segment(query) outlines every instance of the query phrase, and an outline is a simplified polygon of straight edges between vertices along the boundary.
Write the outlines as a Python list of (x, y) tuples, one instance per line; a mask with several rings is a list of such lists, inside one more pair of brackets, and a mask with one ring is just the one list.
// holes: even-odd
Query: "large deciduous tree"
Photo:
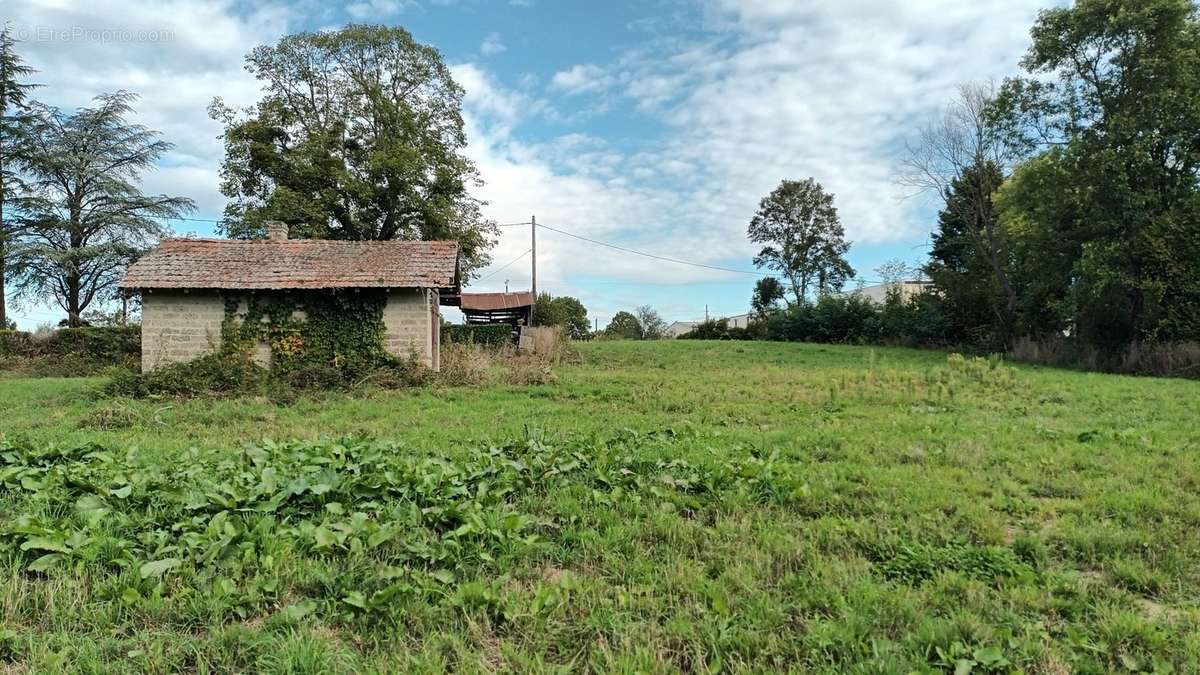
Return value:
[(612, 319), (605, 329), (605, 333), (609, 338), (629, 339), (634, 340), (641, 339), (642, 335), (642, 328), (638, 319), (632, 314), (626, 311), (619, 311)]
[(776, 271), (788, 281), (796, 304), (805, 302), (811, 289), (821, 293), (838, 290), (856, 273), (844, 257), (849, 248), (834, 203), (833, 195), (827, 193), (813, 178), (800, 181), (785, 180), (769, 195), (763, 199), (748, 228), (750, 241), (764, 246), (754, 258), (755, 265)]
[(588, 338), (590, 334), (590, 327), (587, 316), (587, 310), (578, 299), (570, 296), (563, 296), (553, 297), (547, 293), (540, 293), (535, 301), (534, 308), (534, 316), (536, 324), (546, 326), (561, 326), (570, 338), (579, 340)]
[(1000, 93), (997, 118), (1013, 140), (1042, 158), (1027, 174), (1024, 187), (1013, 191), (1008, 206), (1025, 231), (1041, 231), (1040, 241), (1056, 244), (1052, 262), (1066, 272), (1061, 279), (1079, 335), (1094, 344), (1118, 348), (1136, 340), (1194, 339), (1200, 332), (1200, 132), (1200, 10), (1189, 0), (1079, 0), (1070, 6), (1043, 11), (1032, 31), (1033, 43), (1022, 64), (1031, 77), (1008, 80)]
[(667, 325), (665, 321), (658, 312), (648, 305), (644, 305), (639, 307), (634, 311), (640, 327), (640, 335), (642, 339), (653, 340), (662, 339), (666, 334)]
[(247, 69), (259, 79), (267, 94), (255, 107), (244, 111), (231, 109), (217, 98), (210, 107), (210, 115), (225, 124), (222, 192), (232, 200), (226, 208), (225, 233), (234, 238), (261, 237), (267, 220), (287, 221), (294, 236), (354, 240), (456, 240), (461, 244), (467, 274), (487, 264), (497, 228), (480, 214), (482, 203), (470, 195), (471, 188), (482, 184), (475, 166), (464, 154), (466, 143), (461, 108), (463, 93), (435, 48), (416, 42), (406, 30), (396, 27), (349, 25), (339, 30), (294, 34), (273, 45), (256, 47), (247, 57)]
[(65, 312), (69, 326), (80, 326), (82, 313), (95, 303), (111, 299), (121, 275), (131, 261), (168, 231), (162, 219), (174, 218), (193, 210), (190, 198), (141, 194), (139, 177), (173, 146), (159, 138), (159, 133), (128, 121), (134, 94), (119, 92), (96, 97), (94, 106), (68, 113), (40, 104), (32, 104), (28, 154), (22, 159), (21, 170), (27, 175), (30, 197), (24, 207), (25, 228), (20, 245), (15, 248), (12, 269), (18, 297), (31, 299), (54, 298)]
[(28, 94), (36, 85), (22, 82), (21, 79), (37, 71), (29, 67), (16, 52), (16, 40), (12, 37), (9, 27), (5, 26), (0, 32), (0, 330), (10, 325), (7, 313), (7, 291), (5, 282), (8, 275), (8, 262), (10, 255), (10, 246), (19, 234), (20, 218), (14, 218), (14, 207), (19, 208), (23, 200), (25, 187), (18, 170), (20, 159), (25, 151), (25, 127), (28, 122)]
[(764, 277), (756, 282), (751, 300), (751, 306), (755, 314), (764, 316), (777, 309), (778, 303), (785, 298), (785, 290), (779, 280), (774, 277)]

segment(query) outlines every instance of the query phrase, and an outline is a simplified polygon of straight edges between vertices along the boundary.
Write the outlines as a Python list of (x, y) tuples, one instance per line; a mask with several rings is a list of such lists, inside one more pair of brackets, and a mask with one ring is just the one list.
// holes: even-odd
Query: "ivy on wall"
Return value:
[(225, 314), (222, 326), (222, 352), (248, 357), (253, 355), (261, 343), (270, 348), (272, 368), (282, 373), (313, 367), (335, 368), (348, 376), (367, 372), (396, 361), (385, 349), (385, 328), (383, 316), (388, 297), (384, 291), (335, 292), (321, 291), (295, 291), (286, 293), (252, 294), (225, 297)]

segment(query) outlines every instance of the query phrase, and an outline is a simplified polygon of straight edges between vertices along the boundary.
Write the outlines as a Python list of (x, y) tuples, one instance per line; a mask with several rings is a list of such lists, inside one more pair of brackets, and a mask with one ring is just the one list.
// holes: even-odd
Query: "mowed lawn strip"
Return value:
[(559, 367), (553, 384), (422, 389), (326, 395), (279, 407), (266, 400), (127, 400), (96, 397), (101, 380), (0, 379), (0, 667), (18, 672), (372, 672), (466, 670), (733, 670), (1051, 672), (1191, 672), (1200, 668), (1200, 424), (1200, 383), (1112, 376), (1008, 365), (924, 351), (792, 344), (676, 341), (584, 343), (581, 361)]

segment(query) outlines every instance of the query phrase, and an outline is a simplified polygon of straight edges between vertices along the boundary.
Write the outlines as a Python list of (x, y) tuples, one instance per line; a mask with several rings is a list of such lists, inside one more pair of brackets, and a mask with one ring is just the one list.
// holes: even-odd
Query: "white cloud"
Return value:
[(577, 64), (569, 69), (555, 73), (551, 80), (551, 86), (570, 94), (578, 94), (596, 92), (606, 89), (615, 83), (615, 78), (602, 68), (593, 64)]
[(481, 55), (487, 57), (499, 54), (504, 52), (508, 49), (501, 40), (500, 34), (496, 32), (492, 32), (487, 35), (481, 44), (480, 49)]
[(360, 2), (356, 2), (346, 6), (346, 12), (354, 19), (360, 21), (397, 15), (403, 11), (410, 4), (404, 0), (367, 0)]
[[(748, 268), (753, 249), (745, 239), (745, 227), (759, 200), (785, 178), (815, 177), (835, 195), (849, 238), (861, 245), (913, 240), (931, 225), (918, 204), (901, 200), (894, 181), (900, 144), (915, 126), (942, 107), (958, 82), (1013, 74), (1041, 0), (899, 3), (882, 0), (851, 0), (845, 3), (801, 4), (788, 0), (715, 0), (705, 18), (709, 33), (688, 39), (672, 35), (619, 56), (612, 64), (580, 64), (554, 74), (547, 90), (573, 94), (619, 90), (668, 129), (633, 155), (618, 152), (605, 140), (570, 134), (536, 146), (511, 133), (514, 120), (491, 122), (485, 114), (469, 114), (471, 151), (489, 183), (484, 192), (494, 216), (504, 221), (537, 213), (540, 221), (602, 240), (685, 259)], [(558, 280), (562, 292), (588, 292), (571, 282), (588, 276), (657, 285), (746, 278), (649, 260), (550, 234), (538, 260), (543, 285)], [(594, 300), (605, 317), (645, 295), (614, 288)], [(506, 234), (495, 256), (500, 265), (528, 249), (528, 238), (521, 232)]]

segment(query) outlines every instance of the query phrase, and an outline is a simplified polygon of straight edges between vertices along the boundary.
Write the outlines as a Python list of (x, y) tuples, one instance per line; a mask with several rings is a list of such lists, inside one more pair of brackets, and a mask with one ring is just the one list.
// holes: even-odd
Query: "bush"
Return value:
[(471, 344), (495, 347), (512, 344), (513, 328), (507, 324), (468, 324), (464, 325), (444, 324), (442, 328), (442, 337), (444, 342), (450, 344)]
[(263, 394), (268, 390), (269, 373), (248, 358), (223, 354), (211, 354), (191, 361), (164, 366), (148, 373), (128, 372), (116, 375), (106, 386), (104, 390), (108, 395), (141, 398), (152, 396), (169, 396), (186, 397), (207, 395)]
[(32, 335), (28, 332), (13, 330), (0, 330), (0, 357), (24, 357), (32, 354), (33, 344)]
[(5, 369), (36, 376), (77, 376), (94, 374), (113, 367), (135, 368), (140, 360), (141, 334), (139, 326), (123, 327), (94, 327), (57, 329), (34, 334), (18, 331), (0, 331), (0, 356), (6, 360)]
[(140, 358), (141, 348), (141, 326), (127, 326), (125, 327), (101, 327), (63, 328), (50, 333), (43, 347), (45, 353), (51, 355), (77, 355), (97, 362), (116, 363)]

